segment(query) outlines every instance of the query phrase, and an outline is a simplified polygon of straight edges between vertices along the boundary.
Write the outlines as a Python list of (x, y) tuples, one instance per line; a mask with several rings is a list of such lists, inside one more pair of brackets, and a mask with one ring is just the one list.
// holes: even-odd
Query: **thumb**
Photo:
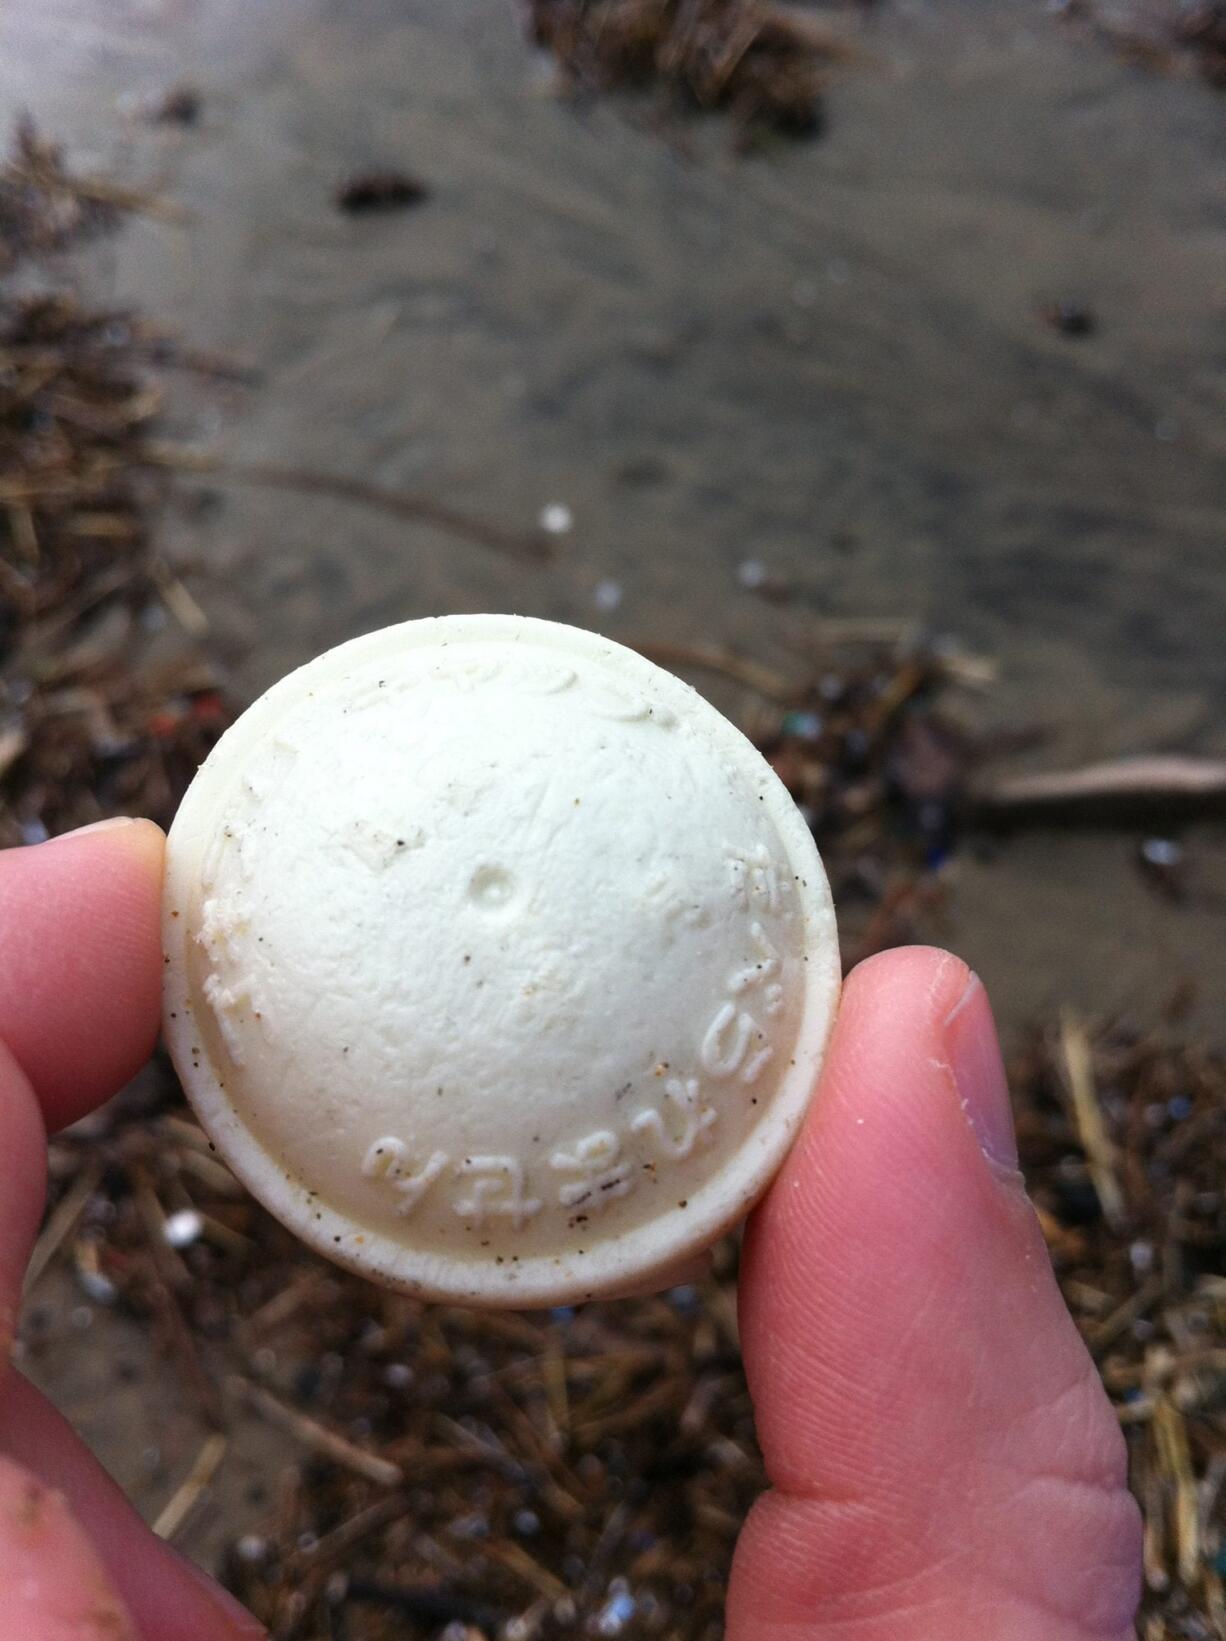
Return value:
[(1004, 1075), (987, 995), (964, 964), (943, 953), (916, 947), (875, 957), (850, 976), (818, 1095), (799, 1142), (751, 1225), (742, 1271), (742, 1338), (762, 1446), (775, 1490), (758, 1503), (741, 1538), (728, 1600), (731, 1641), (1106, 1641), (1131, 1638), (1140, 1562), (1138, 1511), (1126, 1491), (1123, 1437), (1060, 1295), (1018, 1171)]

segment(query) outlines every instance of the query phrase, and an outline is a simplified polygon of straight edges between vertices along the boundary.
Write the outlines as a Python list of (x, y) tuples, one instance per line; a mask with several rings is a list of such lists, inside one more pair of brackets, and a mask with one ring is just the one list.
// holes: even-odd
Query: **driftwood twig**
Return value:
[(1161, 820), (1192, 819), (1226, 813), (1226, 761), (1175, 755), (1124, 758), (1067, 771), (1042, 772), (1003, 778), (972, 793), (971, 806), (976, 822), (1003, 826), (1044, 819), (1095, 824), (1151, 819)]

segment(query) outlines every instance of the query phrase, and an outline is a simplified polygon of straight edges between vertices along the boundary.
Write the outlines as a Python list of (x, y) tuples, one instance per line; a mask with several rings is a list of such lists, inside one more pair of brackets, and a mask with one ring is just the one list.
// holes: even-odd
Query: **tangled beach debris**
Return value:
[(755, 0), (531, 0), (526, 9), (531, 39), (554, 56), (565, 84), (575, 92), (591, 94), (620, 90), (660, 90), (678, 110), (728, 112), (741, 134), (742, 143), (767, 132), (802, 138), (820, 133), (823, 121), (823, 96), (832, 68), (857, 56), (849, 35), (827, 20), (807, 10)]
[[(155, 525), (166, 499), (167, 482), (150, 443), (163, 401), (159, 375), (168, 365), (193, 363), (169, 338), (132, 314), (86, 309), (64, 289), (20, 294), (0, 286), (0, 845), (29, 842), (133, 805), (166, 822), (190, 773), (224, 723), (225, 712), (215, 671), (197, 647), (208, 623), (195, 600), (156, 549)], [(0, 174), (0, 266), (11, 268), (114, 226), (120, 206), (134, 207), (138, 196), (97, 183), (84, 190), (65, 170), (59, 155), (26, 124), (18, 129), (13, 157)]]
[(1215, 89), (1226, 89), (1226, 3), (1222, 0), (1059, 0), (1050, 8), (1073, 29), (1104, 41), (1127, 62), (1163, 73), (1194, 73)]

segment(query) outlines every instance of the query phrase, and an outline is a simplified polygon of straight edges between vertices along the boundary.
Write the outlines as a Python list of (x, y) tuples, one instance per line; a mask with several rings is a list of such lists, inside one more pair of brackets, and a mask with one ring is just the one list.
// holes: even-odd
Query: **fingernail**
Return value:
[(179, 1552), (179, 1561), (197, 1583), (225, 1622), (242, 1641), (266, 1641), (268, 1631), (235, 1597), (186, 1555)]
[(88, 834), (121, 829), (135, 824), (134, 818), (127, 816), (116, 816), (94, 822), (47, 840), (52, 843), (81, 837)]
[(1014, 1172), (1018, 1167), (1018, 1152), (1007, 1083), (994, 1019), (985, 988), (973, 974), (960, 1000), (946, 1019), (944, 1031), (946, 1051), (965, 1114), (987, 1159), (999, 1166)]

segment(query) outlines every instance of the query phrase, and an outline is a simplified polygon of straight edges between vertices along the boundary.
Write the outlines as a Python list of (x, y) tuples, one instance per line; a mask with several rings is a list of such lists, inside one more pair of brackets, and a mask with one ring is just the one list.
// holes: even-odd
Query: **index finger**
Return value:
[(69, 1124), (117, 1091), (149, 1056), (156, 1040), (160, 1010), (161, 944), (159, 926), (164, 837), (150, 821), (121, 819), (39, 845), (0, 852), (0, 1035), (35, 1088), (49, 1132)]

